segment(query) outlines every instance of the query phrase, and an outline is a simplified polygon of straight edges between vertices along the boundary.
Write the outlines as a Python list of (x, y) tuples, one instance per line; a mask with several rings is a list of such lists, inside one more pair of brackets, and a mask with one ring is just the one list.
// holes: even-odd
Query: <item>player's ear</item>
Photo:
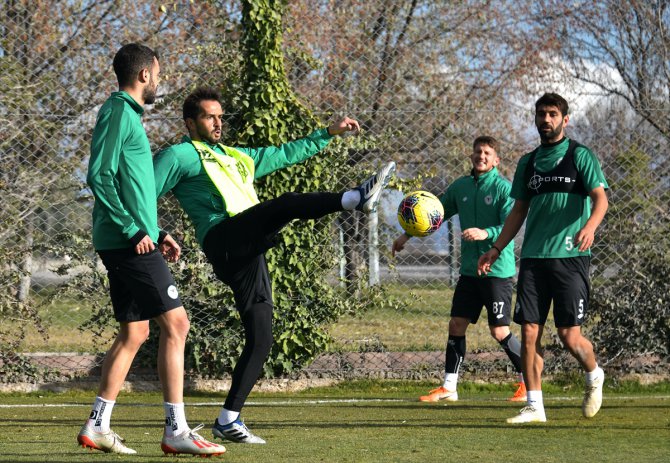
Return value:
[(494, 167), (498, 166), (500, 162), (500, 158), (497, 154), (495, 155), (492, 163)]
[(144, 68), (138, 72), (138, 80), (140, 83), (144, 83), (149, 82), (151, 78), (151, 74), (149, 69), (148, 68)]
[(185, 119), (184, 120), (185, 124), (188, 131), (191, 132), (194, 130), (195, 130), (195, 121), (191, 118), (187, 118)]

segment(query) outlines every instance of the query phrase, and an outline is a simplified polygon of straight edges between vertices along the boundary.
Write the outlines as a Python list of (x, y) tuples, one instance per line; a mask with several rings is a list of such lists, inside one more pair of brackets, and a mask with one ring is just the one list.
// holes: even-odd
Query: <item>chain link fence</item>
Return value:
[[(620, 224), (639, 223), (668, 232), (669, 150), (668, 58), (660, 55), (661, 66), (638, 95), (628, 87), (626, 66), (644, 66), (630, 54), (622, 69), (603, 52), (586, 61), (576, 52), (599, 42), (586, 39), (601, 27), (618, 28), (627, 12), (608, 2), (609, 27), (590, 12), (602, 2), (579, 2), (571, 12), (548, 0), (522, 12), (516, 2), (354, 1), (301, 0), (287, 3), (284, 13), (284, 40), (286, 73), (298, 97), (325, 123), (345, 114), (360, 120), (367, 145), (352, 156), (362, 176), (384, 160), (396, 160), (399, 180), (386, 192), (374, 222), (358, 214), (349, 220), (331, 216), (333, 238), (322, 246), (336, 248), (341, 261), (330, 270), (333, 286), (355, 277), (381, 286), (395, 304), (344, 316), (331, 327), (332, 348), (306, 369), (313, 372), (345, 373), (362, 370), (412, 375), (441, 369), (453, 288), (459, 272), (460, 229), (457, 217), (449, 219), (437, 233), (425, 239), (415, 239), (393, 260), (389, 245), (400, 232), (395, 213), (403, 189), (420, 188), (439, 194), (454, 180), (469, 172), (471, 145), (476, 135), (491, 135), (501, 140), (501, 172), (511, 180), (518, 158), (538, 144), (533, 122), (533, 102), (543, 91), (557, 91), (567, 98), (573, 111), (567, 134), (593, 149), (600, 159), (610, 186), (611, 207), (593, 249), (592, 276), (595, 287), (605, 284), (628, 266), (643, 235), (620, 245)], [(110, 61), (121, 44), (140, 41), (160, 51), (163, 77), (159, 102), (146, 110), (143, 120), (154, 151), (178, 141), (185, 132), (180, 105), (195, 85), (223, 87), (240, 72), (241, 5), (236, 1), (85, 1), (81, 2), (5, 0), (0, 17), (0, 269), (3, 363), (13, 362), (17, 378), (42, 365), (63, 373), (97, 365), (116, 329), (113, 322), (96, 323), (90, 316), (109, 304), (104, 278), (92, 281), (94, 291), (70, 291), (68, 298), (59, 297), (64, 284), (98, 266), (90, 241), (92, 197), (85, 184), (89, 144), (98, 108), (116, 86)], [(468, 331), (468, 349), (496, 353), (499, 349), (482, 320)], [(183, 258), (207, 265), (200, 251), (187, 249)], [(560, 46), (561, 26), (575, 32), (569, 45)], [(649, 2), (658, 7), (660, 25), (670, 22), (663, 2)], [(667, 32), (659, 38), (646, 36), (649, 51), (658, 39), (668, 45)], [(624, 47), (615, 36), (602, 46)], [(341, 178), (341, 188), (350, 187), (357, 179)], [(667, 293), (658, 298), (668, 304)]]

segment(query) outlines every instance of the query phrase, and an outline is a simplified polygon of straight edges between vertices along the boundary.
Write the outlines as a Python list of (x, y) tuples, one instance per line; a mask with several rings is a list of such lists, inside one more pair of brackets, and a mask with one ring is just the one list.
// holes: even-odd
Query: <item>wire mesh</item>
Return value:
[[(594, 78), (579, 78), (576, 67), (536, 34), (547, 26), (549, 1), (517, 15), (506, 14), (517, 2), (351, 1), (289, 1), (284, 12), (285, 69), (296, 94), (324, 123), (346, 114), (359, 120), (372, 148), (355, 153), (362, 170), (387, 159), (398, 162), (398, 176), (405, 184), (439, 194), (457, 178), (468, 173), (472, 140), (479, 135), (493, 135), (501, 141), (501, 172), (511, 180), (518, 158), (538, 144), (532, 118), (534, 100), (546, 89), (566, 95), (573, 108), (568, 134), (593, 149), (601, 161), (610, 186), (611, 210), (598, 233), (593, 253), (592, 278), (596, 285), (625, 267), (630, 250), (618, 247), (608, 236), (609, 226), (646, 213), (655, 225), (668, 224), (668, 73), (655, 76), (666, 85), (661, 101), (630, 96), (605, 56), (591, 55), (591, 67), (600, 67)], [(88, 368), (97, 365), (114, 332), (114, 323), (90, 324), (92, 310), (109, 304), (103, 281), (91, 281), (95, 289), (63, 302), (55, 297), (64, 283), (99, 266), (90, 241), (92, 196), (85, 183), (89, 144), (97, 110), (116, 85), (110, 62), (120, 44), (141, 41), (160, 51), (163, 76), (159, 102), (146, 110), (143, 120), (154, 152), (178, 140), (185, 132), (181, 118), (181, 102), (196, 85), (224, 86), (239, 69), (243, 54), (239, 44), (241, 8), (237, 1), (200, 2), (48, 1), (6, 0), (0, 19), (0, 190), (0, 312), (3, 318), (2, 344), (34, 360), (50, 358), (49, 366), (61, 370)], [(400, 232), (395, 210), (403, 192), (392, 188), (385, 192), (377, 218), (376, 246), (369, 243), (369, 222), (360, 216), (348, 221), (332, 217), (333, 237), (321, 247), (337, 247), (341, 262), (331, 270), (335, 286), (350, 264), (361, 268), (402, 304), (344, 317), (332, 326), (333, 349), (307, 368), (312, 371), (384, 370), (393, 373), (439, 368), (446, 339), (451, 297), (459, 272), (460, 227), (457, 217), (450, 218), (436, 234), (424, 239), (413, 239), (395, 259), (390, 256), (390, 243)], [(469, 347), (493, 352), (499, 349), (481, 322), (469, 332)], [(555, 23), (575, 27), (591, 24), (588, 14), (568, 14), (562, 10)], [(185, 256), (207, 265), (197, 249)], [(341, 178), (341, 188), (351, 186), (351, 178)], [(618, 92), (605, 91), (609, 84)]]

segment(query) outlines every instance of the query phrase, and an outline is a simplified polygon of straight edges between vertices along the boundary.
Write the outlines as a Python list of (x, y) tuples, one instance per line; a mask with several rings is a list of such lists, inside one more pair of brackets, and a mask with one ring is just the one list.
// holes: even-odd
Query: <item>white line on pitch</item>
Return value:
[[(248, 406), (287, 405), (311, 405), (347, 403), (385, 403), (414, 402), (419, 403), (414, 399), (290, 399), (279, 401), (249, 401), (244, 404)], [(59, 404), (0, 404), (0, 408), (57, 408), (82, 407), (90, 407), (90, 404), (76, 403), (63, 403)], [(605, 400), (628, 400), (651, 399), (661, 399), (665, 400), (670, 399), (670, 396), (665, 395), (625, 396), (609, 396), (605, 395)], [(577, 401), (582, 399), (577, 396), (572, 397), (564, 396), (551, 396), (545, 398), (549, 404), (553, 401)], [(200, 402), (188, 403), (187, 401), (186, 405), (196, 407), (221, 406), (223, 402)], [(159, 406), (161, 403), (120, 403), (121, 406), (134, 407), (140, 407)], [(461, 399), (460, 403), (499, 401), (506, 401), (506, 399)]]

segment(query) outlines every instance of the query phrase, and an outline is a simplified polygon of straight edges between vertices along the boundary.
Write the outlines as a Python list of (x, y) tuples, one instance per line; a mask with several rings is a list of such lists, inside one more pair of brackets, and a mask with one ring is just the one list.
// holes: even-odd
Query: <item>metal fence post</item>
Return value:
[(378, 224), (378, 214), (376, 210), (368, 214), (368, 256), (369, 278), (369, 285), (374, 286), (380, 284), (379, 269), (379, 252), (378, 245), (379, 247)]

